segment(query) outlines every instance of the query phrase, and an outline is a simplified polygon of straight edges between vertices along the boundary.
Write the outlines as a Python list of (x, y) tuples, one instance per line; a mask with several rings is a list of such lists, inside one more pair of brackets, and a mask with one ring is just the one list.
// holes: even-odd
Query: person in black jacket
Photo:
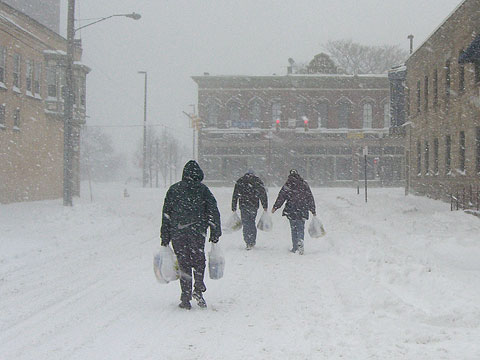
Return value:
[(232, 197), (232, 211), (236, 211), (238, 202), (239, 205), (243, 229), (243, 235), (247, 250), (252, 249), (256, 243), (257, 230), (255, 225), (255, 221), (260, 200), (265, 211), (268, 209), (268, 200), (266, 190), (264, 185), (260, 178), (254, 174), (253, 170), (249, 170), (246, 174), (237, 180)]
[(294, 252), (298, 251), (301, 256), (304, 252), (304, 230), (305, 222), (309, 217), (309, 212), (311, 212), (313, 216), (316, 216), (316, 211), (314, 198), (310, 188), (306, 181), (302, 178), (295, 169), (292, 169), (285, 184), (280, 191), (272, 209), (272, 213), (281, 208), (284, 202), (286, 202), (282, 215), (287, 217), (289, 219), (291, 230), (292, 242), (293, 246), (291, 251)]
[[(221, 222), (216, 200), (206, 185), (201, 183), (204, 176), (203, 172), (196, 161), (191, 160), (184, 166), (182, 180), (172, 185), (166, 193), (163, 207), (161, 231), (161, 246), (168, 246), (171, 241), (178, 260), (180, 273), (181, 297), (180, 308), (190, 309), (192, 296), (200, 307), (207, 306), (202, 294), (207, 290), (204, 282), (205, 262), (205, 238), (208, 227), (210, 231), (210, 239), (211, 243), (217, 243), (221, 234)], [(192, 270), (193, 268), (194, 290), (192, 295)]]

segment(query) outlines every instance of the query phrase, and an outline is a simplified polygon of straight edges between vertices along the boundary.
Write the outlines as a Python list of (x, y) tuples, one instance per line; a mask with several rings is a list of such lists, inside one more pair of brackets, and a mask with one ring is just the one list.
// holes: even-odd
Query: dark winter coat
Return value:
[(179, 239), (199, 238), (203, 238), (203, 246), (207, 229), (209, 226), (211, 238), (218, 239), (221, 235), (221, 228), (220, 215), (217, 206), (216, 200), (206, 185), (201, 183), (204, 176), (202, 171), (197, 162), (191, 160), (185, 166), (183, 172), (182, 180), (171, 186), (167, 192), (164, 202), (162, 217), (161, 233), (162, 245), (168, 245), (170, 241), (174, 242)]
[(301, 178), (299, 174), (290, 174), (287, 181), (280, 191), (273, 207), (276, 210), (282, 207), (283, 203), (286, 202), (282, 215), (285, 216), (289, 219), (296, 220), (307, 220), (309, 217), (309, 210), (312, 214), (316, 214), (315, 202), (310, 188), (306, 181)]
[(260, 178), (251, 173), (248, 173), (238, 179), (235, 185), (232, 200), (232, 211), (236, 211), (238, 203), (241, 210), (257, 210), (259, 207), (259, 202), (260, 200), (264, 209), (268, 208), (268, 200), (266, 190), (264, 185)]

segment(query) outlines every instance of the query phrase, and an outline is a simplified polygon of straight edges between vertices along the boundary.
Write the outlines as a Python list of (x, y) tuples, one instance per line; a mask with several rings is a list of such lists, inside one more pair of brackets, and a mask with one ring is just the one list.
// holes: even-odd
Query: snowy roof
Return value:
[(296, 75), (287, 75), (279, 76), (275, 75), (267, 76), (224, 75), (212, 76), (213, 75), (192, 76), (192, 79), (198, 84), (200, 88), (247, 88), (262, 89), (289, 88), (336, 89), (357, 89), (368, 90), (389, 89), (388, 74), (360, 75), (324, 74)]

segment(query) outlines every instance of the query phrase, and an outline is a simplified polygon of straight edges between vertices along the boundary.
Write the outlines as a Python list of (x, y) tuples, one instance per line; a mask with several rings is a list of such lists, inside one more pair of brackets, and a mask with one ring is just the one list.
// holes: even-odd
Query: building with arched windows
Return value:
[(198, 157), (209, 184), (230, 184), (249, 169), (253, 169), (270, 185), (284, 183), (289, 169), (296, 168), (313, 186), (354, 185), (364, 178), (364, 162), (363, 149), (368, 145), (367, 168), (367, 178), (377, 185), (403, 185), (404, 175), (404, 139), (402, 135), (390, 136), (390, 87), (387, 75), (293, 74), (282, 76), (214, 76), (206, 74), (192, 77), (198, 86), (198, 109), (202, 124), (198, 138)]

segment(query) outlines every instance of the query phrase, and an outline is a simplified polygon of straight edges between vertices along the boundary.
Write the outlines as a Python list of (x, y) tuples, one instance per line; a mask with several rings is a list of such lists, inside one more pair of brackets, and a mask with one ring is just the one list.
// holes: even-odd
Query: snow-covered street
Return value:
[[(355, 189), (331, 188), (313, 189), (319, 217), (323, 220), (328, 234), (322, 239), (310, 239), (306, 233), (304, 256), (290, 253), (291, 242), (288, 223), (280, 211), (273, 215), (274, 227), (271, 233), (259, 232), (256, 247), (250, 252), (245, 251), (241, 232), (226, 234), (219, 239), (226, 257), (225, 277), (220, 280), (211, 280), (206, 276), (208, 310), (203, 310), (194, 305), (190, 312), (178, 308), (180, 291), (178, 282), (163, 285), (156, 282), (152, 265), (153, 255), (159, 247), (159, 231), (164, 190), (129, 188), (130, 198), (124, 198), (122, 185), (94, 185), (94, 200), (91, 204), (85, 185), (83, 199), (77, 199), (74, 208), (63, 207), (61, 200), (0, 205), (0, 360), (99, 359), (361, 359), (480, 359), (480, 219), (460, 212), (450, 212), (449, 204), (420, 197), (404, 196), (404, 189), (370, 189), (368, 205)], [(213, 188), (224, 221), (229, 214), (232, 188)], [(279, 189), (269, 189), (270, 208)]]

